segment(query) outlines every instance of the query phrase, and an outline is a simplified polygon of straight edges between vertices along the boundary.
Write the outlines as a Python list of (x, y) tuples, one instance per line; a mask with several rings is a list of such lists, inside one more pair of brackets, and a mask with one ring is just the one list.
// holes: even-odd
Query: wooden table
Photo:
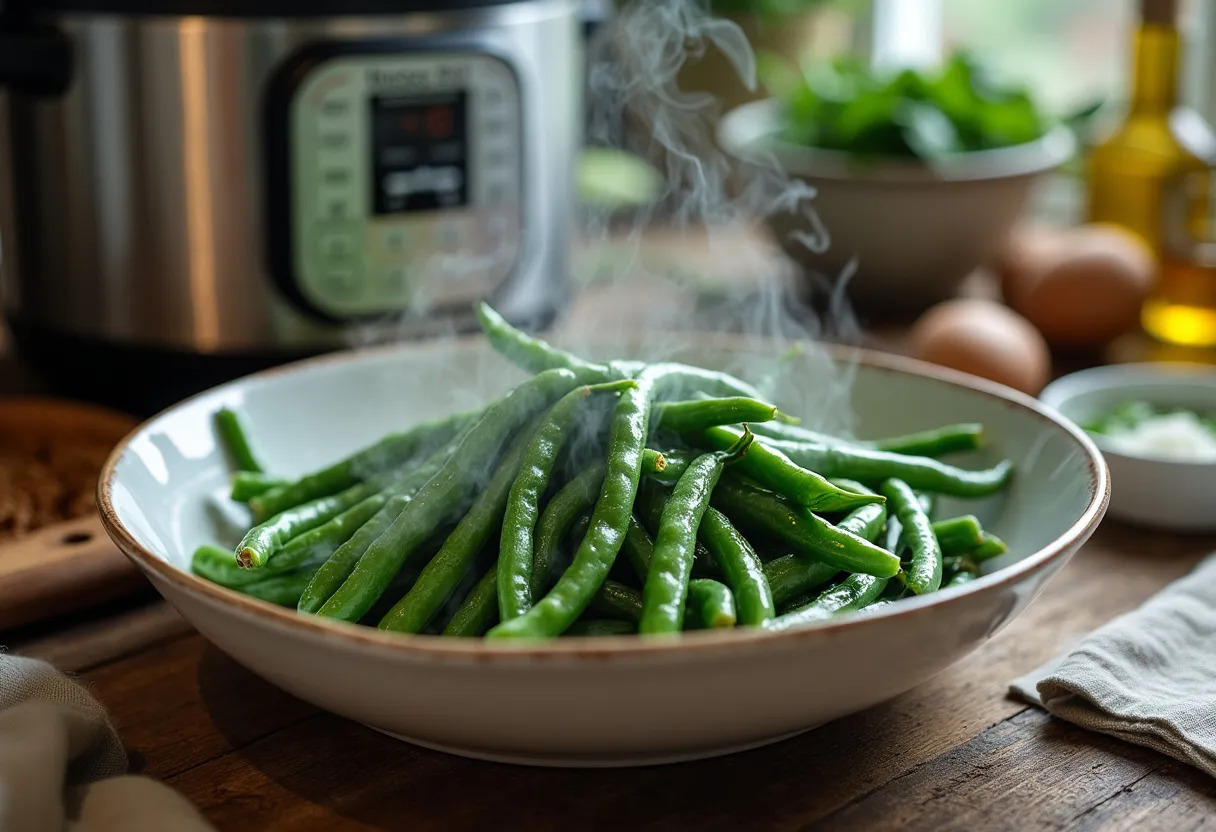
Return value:
[(318, 711), (263, 682), (214, 649), (159, 600), (31, 637), (16, 648), (80, 672), (111, 713), (138, 770), (176, 786), (222, 830), (453, 829), (718, 829), (999, 830), (1078, 829), (1178, 830), (1216, 828), (1216, 782), (1157, 753), (1072, 727), (1005, 697), (1006, 684), (1107, 620), (1137, 605), (1216, 548), (1216, 538), (1164, 536), (1133, 530), (1109, 520), (1023, 615), (974, 654), (919, 688), (882, 705), (766, 748), (716, 760), (634, 770), (544, 770), (470, 761), (400, 743), (354, 723)]

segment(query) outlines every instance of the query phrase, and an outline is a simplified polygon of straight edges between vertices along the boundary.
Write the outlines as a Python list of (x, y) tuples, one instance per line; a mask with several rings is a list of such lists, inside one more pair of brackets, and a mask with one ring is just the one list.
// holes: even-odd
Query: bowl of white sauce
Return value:
[(1105, 366), (1067, 375), (1049, 385), (1041, 394), (1041, 400), (1087, 431), (1105, 455), (1113, 478), (1109, 515), (1140, 525), (1179, 531), (1204, 532), (1216, 531), (1216, 366), (1186, 363), (1148, 363)]

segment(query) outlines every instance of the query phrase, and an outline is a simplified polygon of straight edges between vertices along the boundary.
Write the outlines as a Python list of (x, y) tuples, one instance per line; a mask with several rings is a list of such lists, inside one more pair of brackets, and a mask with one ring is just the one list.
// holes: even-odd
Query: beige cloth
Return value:
[(1216, 555), (1210, 555), (1187, 576), (1174, 582), (1134, 611), (1113, 620), (1057, 658), (1011, 684), (1011, 693), (1068, 722), (1148, 747), (1216, 776)]
[(42, 661), (0, 654), (0, 832), (213, 832), (212, 828), (177, 792), (148, 778), (126, 775), (127, 759), (120, 741), (101, 705), (81, 686)]

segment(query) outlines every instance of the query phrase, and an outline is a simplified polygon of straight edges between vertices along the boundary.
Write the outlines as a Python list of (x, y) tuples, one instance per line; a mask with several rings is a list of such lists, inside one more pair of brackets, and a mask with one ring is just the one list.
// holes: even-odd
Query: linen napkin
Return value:
[(1080, 727), (1105, 733), (1158, 751), (1216, 776), (1216, 554), (1208, 556), (1188, 575), (1174, 582), (1139, 608), (1113, 620), (1082, 639), (1075, 647), (1011, 684), (1010, 693)]
[(44, 662), (0, 653), (0, 832), (213, 832), (212, 827), (175, 791), (148, 778), (126, 775), (127, 755), (102, 706), (83, 687)]

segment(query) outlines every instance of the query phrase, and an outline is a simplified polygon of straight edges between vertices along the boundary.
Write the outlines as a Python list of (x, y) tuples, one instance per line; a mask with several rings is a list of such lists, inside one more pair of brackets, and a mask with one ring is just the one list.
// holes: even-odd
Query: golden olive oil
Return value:
[(1128, 112), (1114, 133), (1090, 154), (1088, 175), (1089, 221), (1114, 223), (1130, 229), (1145, 240), (1158, 258), (1157, 283), (1143, 310), (1142, 324), (1150, 334), (1166, 342), (1191, 345), (1216, 345), (1216, 272), (1193, 259), (1196, 246), (1211, 235), (1211, 148), (1216, 146), (1216, 138), (1195, 112), (1178, 104), (1177, 81), (1181, 46), (1176, 21), (1176, 0), (1141, 0), (1141, 20), (1135, 32), (1132, 89)]

